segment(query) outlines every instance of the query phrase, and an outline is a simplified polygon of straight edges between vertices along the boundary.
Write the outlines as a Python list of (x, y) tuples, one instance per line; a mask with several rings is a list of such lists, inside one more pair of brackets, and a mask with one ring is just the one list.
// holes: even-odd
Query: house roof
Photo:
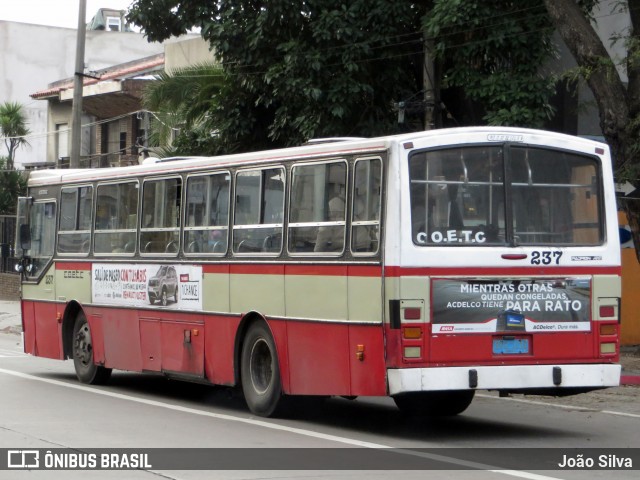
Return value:
[[(85, 87), (107, 81), (121, 81), (149, 73), (162, 70), (164, 66), (164, 53), (109, 67), (95, 72), (90, 76), (85, 76), (83, 80), (83, 87)], [(64, 91), (73, 89), (74, 78), (68, 78), (50, 84), (47, 89), (40, 90), (30, 95), (33, 99), (45, 99), (53, 97), (60, 97)]]
[[(137, 111), (141, 108), (141, 100), (144, 86), (152, 79), (148, 74), (164, 70), (164, 53), (133, 61), (113, 66), (83, 77), (83, 94), (82, 107), (84, 112), (102, 119), (111, 118)], [(29, 95), (35, 99), (57, 100), (61, 102), (71, 102), (73, 98), (73, 77), (50, 84), (48, 88)]]

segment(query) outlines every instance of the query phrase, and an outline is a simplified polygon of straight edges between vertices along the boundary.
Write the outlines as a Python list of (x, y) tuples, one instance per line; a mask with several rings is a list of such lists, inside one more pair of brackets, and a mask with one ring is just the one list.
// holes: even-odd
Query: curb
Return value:
[(621, 375), (620, 380), (620, 385), (640, 385), (640, 375)]

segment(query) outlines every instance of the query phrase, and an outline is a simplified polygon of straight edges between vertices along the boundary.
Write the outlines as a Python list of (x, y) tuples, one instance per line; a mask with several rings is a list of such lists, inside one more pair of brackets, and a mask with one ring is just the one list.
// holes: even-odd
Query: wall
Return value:
[[(50, 132), (47, 114), (47, 100), (32, 100), (29, 95), (47, 88), (48, 84), (73, 76), (75, 61), (76, 30), (72, 29), (28, 24), (16, 22), (0, 21), (0, 102), (9, 101), (18, 102), (25, 106), (25, 110), (28, 120), (28, 126), (32, 133), (28, 139), (30, 146), (19, 149), (16, 155), (16, 164), (52, 161), (56, 159), (48, 157), (46, 133)], [(139, 33), (96, 31), (88, 31), (86, 36), (85, 57), (86, 68), (91, 71), (164, 52), (161, 43), (150, 43)], [(4, 144), (0, 144), (0, 155), (6, 154)]]
[(209, 49), (209, 44), (199, 37), (184, 40), (165, 43), (165, 71), (170, 72), (173, 70), (199, 64), (215, 62), (214, 54)]
[[(622, 271), (622, 293), (621, 310), (622, 314), (621, 323), (621, 345), (640, 345), (640, 286), (638, 282), (640, 278), (640, 264), (637, 259), (635, 250), (633, 247), (633, 240), (622, 245), (621, 253)], [(628, 222), (626, 216), (623, 212), (619, 212), (618, 217), (619, 224), (621, 228), (628, 229)]]
[(16, 274), (0, 273), (0, 299), (11, 300), (18, 300), (20, 297), (20, 275)]

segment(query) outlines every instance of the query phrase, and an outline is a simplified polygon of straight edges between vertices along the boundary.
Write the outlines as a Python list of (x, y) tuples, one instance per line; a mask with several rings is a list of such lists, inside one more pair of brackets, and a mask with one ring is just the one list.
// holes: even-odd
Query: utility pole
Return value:
[(71, 141), (70, 168), (80, 168), (80, 156), (82, 127), (81, 123), (82, 117), (82, 109), (84, 70), (84, 61), (86, 29), (86, 0), (79, 0), (79, 7), (77, 36), (74, 81), (74, 88), (72, 108), (72, 122)]
[(425, 130), (430, 130), (435, 127), (434, 110), (436, 94), (434, 82), (434, 63), (431, 53), (433, 49), (433, 41), (428, 38), (425, 31), (424, 43), (423, 46), (424, 50), (423, 71), (423, 84), (425, 111), (424, 120)]

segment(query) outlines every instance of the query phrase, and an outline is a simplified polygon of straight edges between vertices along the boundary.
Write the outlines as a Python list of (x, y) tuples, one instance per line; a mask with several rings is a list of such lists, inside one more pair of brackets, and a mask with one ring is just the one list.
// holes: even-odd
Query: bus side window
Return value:
[(187, 180), (187, 190), (186, 221), (184, 235), (184, 248), (186, 254), (209, 254), (224, 255), (227, 251), (228, 225), (229, 196), (230, 192), (230, 176), (228, 172), (214, 174), (193, 176)]
[(126, 182), (128, 183), (97, 185), (96, 214), (94, 237), (94, 254), (133, 254), (135, 250), (138, 201), (138, 192), (139, 188), (137, 182)]
[(78, 187), (62, 188), (61, 195), (60, 222), (58, 236), (58, 252), (62, 254), (67, 253), (78, 253), (89, 254), (90, 245), (93, 193), (93, 187), (89, 186)]
[(292, 183), (289, 220), (289, 234), (288, 251), (294, 254), (316, 253), (333, 255), (343, 253), (344, 245), (346, 218), (346, 189), (347, 167), (345, 161), (335, 161), (316, 164), (300, 165), (294, 166), (292, 170)]
[(277, 254), (281, 253), (284, 209), (284, 188), (285, 172), (282, 167), (265, 169), (241, 171), (236, 174), (236, 183), (235, 214), (233, 230), (233, 251), (237, 254), (254, 254), (258, 253)]
[(356, 160), (355, 167), (353, 197), (353, 205), (351, 235), (351, 251), (355, 254), (369, 254), (377, 252), (379, 243), (380, 227), (381, 183), (381, 159), (372, 159)]
[(165, 254), (173, 256), (177, 255), (179, 247), (181, 187), (181, 179), (173, 177), (162, 179), (145, 181), (143, 187), (142, 222), (140, 238), (140, 252), (144, 254)]

